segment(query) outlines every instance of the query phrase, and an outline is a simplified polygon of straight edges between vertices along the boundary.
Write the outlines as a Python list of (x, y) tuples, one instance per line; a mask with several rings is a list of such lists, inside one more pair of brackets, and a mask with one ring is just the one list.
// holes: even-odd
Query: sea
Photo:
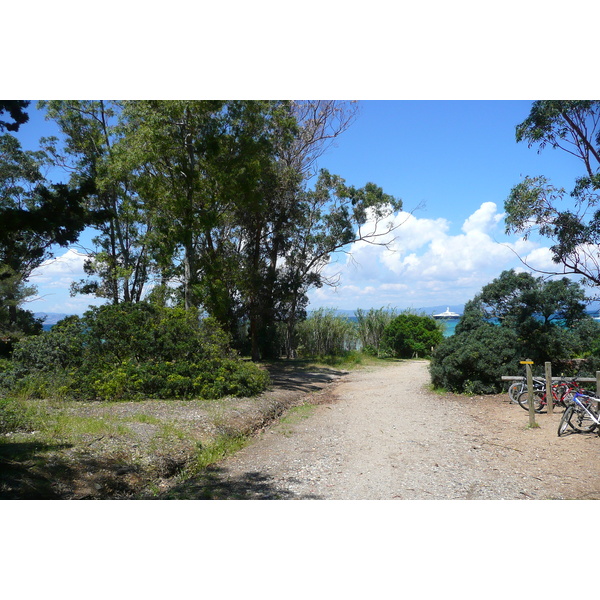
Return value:
[(440, 321), (443, 327), (443, 331), (444, 337), (450, 337), (454, 335), (456, 326), (460, 320), (459, 318), (450, 318), (441, 320)]
[[(450, 337), (454, 335), (456, 326), (459, 322), (461, 318), (450, 318), (446, 319), (442, 319), (439, 321), (442, 325), (444, 329), (443, 331), (444, 337)], [(49, 331), (55, 323), (57, 321), (55, 320), (51, 323), (44, 323), (43, 326), (44, 331)], [(595, 311), (589, 311), (589, 314), (593, 316), (599, 321), (598, 312), (596, 309)], [(356, 317), (348, 317), (351, 321), (357, 321)], [(60, 315), (61, 318), (68, 315)]]

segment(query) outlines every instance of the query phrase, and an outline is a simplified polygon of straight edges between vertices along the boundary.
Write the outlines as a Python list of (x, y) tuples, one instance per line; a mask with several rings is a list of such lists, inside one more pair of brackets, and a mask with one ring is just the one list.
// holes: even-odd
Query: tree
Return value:
[(47, 119), (55, 120), (65, 137), (62, 146), (56, 138), (48, 138), (41, 140), (54, 163), (71, 173), (71, 184), (77, 185), (84, 181), (93, 181), (94, 191), (87, 199), (87, 209), (101, 212), (106, 217), (95, 224), (98, 234), (93, 240), (96, 248), (87, 250), (89, 257), (83, 266), (89, 279), (72, 284), (72, 293), (94, 294), (99, 297), (108, 298), (114, 304), (140, 301), (150, 277), (150, 269), (146, 237), (149, 232), (147, 220), (139, 199), (132, 190), (130, 173), (119, 161), (114, 148), (121, 135), (118, 120), (122, 109), (118, 102), (104, 101), (56, 101), (41, 101), (38, 107), (46, 109)]
[(0, 100), (0, 114), (7, 112), (12, 120), (11, 122), (0, 119), (0, 132), (4, 130), (16, 132), (18, 131), (21, 125), (29, 121), (29, 117), (25, 111), (31, 101), (15, 100)]
[(321, 171), (313, 189), (306, 184), (314, 171), (315, 160), (329, 141), (349, 124), (341, 105), (334, 103), (297, 103), (273, 101), (137, 101), (123, 103), (124, 135), (115, 151), (133, 174), (133, 185), (148, 215), (153, 232), (147, 237), (152, 257), (161, 270), (163, 281), (179, 281), (182, 304), (187, 308), (200, 307), (216, 318), (231, 335), (239, 339), (240, 323), (247, 320), (253, 359), (271, 356), (277, 351), (275, 332), (278, 321), (286, 320), (289, 330), (305, 314), (306, 290), (326, 281), (320, 274), (333, 253), (359, 239), (375, 242), (390, 231), (362, 231), (366, 221), (380, 223), (402, 204), (372, 183), (360, 189), (346, 185), (342, 178)]
[(279, 102), (238, 101), (234, 102), (202, 101), (125, 102), (126, 131), (118, 150), (135, 174), (134, 185), (142, 198), (153, 228), (149, 241), (151, 251), (165, 282), (176, 280), (180, 283), (182, 304), (187, 308), (201, 307), (216, 318), (229, 333), (236, 335), (239, 319), (246, 315), (250, 321), (253, 343), (257, 346), (260, 297), (266, 272), (264, 242), (269, 234), (267, 225), (274, 216), (267, 203), (279, 181), (274, 158), (274, 141), (280, 143), (286, 134), (285, 122), (290, 117)]
[(433, 348), (443, 340), (443, 334), (437, 322), (432, 317), (406, 312), (395, 317), (385, 328), (382, 338), (382, 346), (390, 350), (394, 356), (401, 358), (424, 357), (430, 356)]
[(526, 141), (530, 147), (537, 145), (540, 152), (547, 146), (565, 151), (578, 159), (583, 166), (584, 174), (576, 180), (573, 190), (568, 194), (564, 189), (553, 186), (547, 178), (542, 176), (528, 177), (514, 187), (505, 203), (507, 233), (522, 233), (526, 238), (536, 231), (553, 242), (551, 249), (553, 263), (562, 266), (548, 274), (580, 274), (589, 285), (600, 286), (600, 212), (597, 207), (600, 200), (600, 101), (538, 101), (533, 103), (529, 117), (515, 128), (517, 142)]
[(497, 319), (502, 326), (512, 329), (518, 335), (521, 357), (528, 357), (541, 364), (546, 361), (566, 358), (572, 353), (572, 345), (565, 337), (566, 332), (591, 318), (585, 311), (585, 293), (580, 284), (565, 277), (557, 280), (545, 280), (541, 277), (537, 278), (528, 273), (516, 273), (512, 271), (504, 271), (498, 278), (482, 288), (481, 292), (476, 298), (486, 320), (490, 321)]
[(520, 360), (530, 358), (539, 366), (548, 361), (563, 369), (574, 356), (584, 355), (597, 345), (600, 326), (585, 311), (585, 293), (581, 285), (567, 278), (556, 280), (545, 280), (541, 277), (535, 278), (530, 274), (505, 271), (485, 287), (473, 299), (466, 303), (463, 314), (453, 336), (444, 340), (433, 353), (431, 372), (435, 385), (461, 392), (468, 389), (481, 394), (499, 390), (501, 376), (518, 372)]
[(40, 171), (46, 159), (43, 152), (23, 151), (17, 139), (8, 133), (0, 136), (0, 221), (2, 225), (0, 232), (0, 328), (10, 347), (14, 338), (25, 333), (38, 333), (42, 328), (29, 311), (24, 311), (21, 306), (25, 300), (36, 292), (35, 287), (25, 285), (33, 270), (52, 256), (50, 248), (54, 245), (66, 246), (76, 241), (80, 233), (95, 217), (83, 207), (83, 200), (90, 190), (89, 181), (75, 189), (62, 184), (48, 185)]
[(395, 228), (388, 220), (389, 216), (402, 209), (402, 201), (384, 192), (382, 188), (370, 182), (361, 188), (347, 186), (344, 179), (321, 169), (314, 188), (305, 190), (297, 195), (296, 204), (298, 215), (292, 225), (290, 243), (285, 256), (285, 265), (281, 272), (288, 282), (288, 289), (293, 304), (288, 327), (293, 327), (298, 306), (305, 298), (309, 289), (326, 285), (336, 285), (338, 280), (323, 276), (323, 270), (329, 263), (334, 253), (343, 251), (355, 242), (361, 241), (375, 245), (388, 245), (389, 235)]

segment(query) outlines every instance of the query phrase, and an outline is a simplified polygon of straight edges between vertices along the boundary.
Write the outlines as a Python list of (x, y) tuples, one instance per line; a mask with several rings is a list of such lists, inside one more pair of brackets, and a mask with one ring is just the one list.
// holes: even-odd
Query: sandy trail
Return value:
[(393, 366), (353, 372), (322, 392), (324, 399), (308, 413), (298, 412), (262, 433), (254, 442), (235, 455), (210, 469), (206, 476), (187, 482), (174, 495), (199, 498), (288, 499), (584, 499), (600, 498), (600, 440), (596, 434), (574, 435), (558, 438), (556, 432), (562, 411), (538, 416), (539, 429), (527, 429), (528, 414), (519, 407), (509, 403), (507, 396), (474, 397), (434, 394), (428, 390), (429, 374), (426, 361), (406, 361)]

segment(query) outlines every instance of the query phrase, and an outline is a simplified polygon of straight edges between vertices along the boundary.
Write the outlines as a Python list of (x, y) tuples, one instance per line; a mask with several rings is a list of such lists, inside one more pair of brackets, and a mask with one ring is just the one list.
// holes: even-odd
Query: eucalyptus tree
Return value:
[(513, 188), (505, 204), (507, 233), (522, 233), (526, 237), (536, 232), (552, 241), (552, 258), (558, 269), (550, 273), (574, 274), (583, 276), (585, 282), (595, 286), (600, 285), (600, 212), (598, 208), (600, 184), (600, 101), (538, 101), (533, 103), (529, 116), (516, 129), (517, 142), (527, 141), (529, 147), (538, 146), (540, 152), (548, 146), (565, 152), (578, 159), (582, 167), (582, 175), (576, 179), (573, 189), (568, 194), (565, 189), (554, 186), (548, 178), (542, 175), (527, 177)]
[(121, 104), (115, 101), (75, 100), (41, 101), (38, 106), (46, 109), (47, 118), (57, 123), (64, 137), (60, 140), (54, 137), (42, 139), (42, 144), (52, 158), (54, 165), (64, 168), (70, 175), (70, 183), (77, 184), (88, 181), (94, 185), (94, 193), (88, 198), (88, 209), (97, 211), (101, 210), (106, 216), (105, 220), (96, 224), (98, 235), (92, 239), (95, 248), (87, 249), (88, 257), (84, 266), (88, 279), (72, 284), (72, 293), (92, 293), (99, 297), (109, 298), (112, 303), (140, 301), (150, 277), (149, 257), (146, 237), (149, 232), (149, 225), (140, 200), (132, 190), (130, 173), (119, 162), (115, 154), (115, 146), (121, 136), (120, 126)]
[(305, 190), (297, 196), (298, 216), (293, 225), (293, 234), (281, 268), (283, 279), (288, 282), (289, 312), (287, 323), (289, 340), (295, 325), (306, 305), (307, 291), (327, 285), (334, 286), (338, 283), (337, 275), (325, 275), (324, 270), (336, 252), (347, 252), (351, 244), (361, 241), (374, 245), (387, 245), (390, 241), (390, 234), (395, 228), (389, 217), (402, 209), (402, 201), (384, 192), (382, 188), (370, 182), (361, 188), (346, 185), (345, 179), (322, 169), (314, 186)]
[(132, 101), (123, 103), (123, 137), (115, 148), (118, 163), (132, 175), (132, 182), (153, 229), (146, 237), (152, 258), (160, 272), (164, 290), (178, 282), (181, 302), (187, 308), (200, 307), (213, 316), (235, 337), (242, 320), (249, 324), (252, 358), (257, 359), (274, 353), (274, 328), (277, 321), (286, 320), (290, 327), (304, 314), (307, 289), (328, 281), (321, 273), (333, 253), (360, 239), (378, 242), (388, 231), (362, 230), (367, 221), (379, 223), (402, 205), (372, 183), (360, 189), (346, 185), (341, 178), (322, 171), (311, 189), (316, 161), (330, 142), (346, 128), (355, 114), (352, 105), (347, 112), (339, 102), (233, 101)]
[(246, 314), (254, 328), (257, 320), (263, 258), (261, 251), (269, 209), (267, 201), (277, 180), (273, 158), (273, 139), (281, 139), (280, 118), (289, 118), (286, 111), (278, 112), (282, 103), (249, 101), (133, 101), (124, 103), (125, 135), (118, 152), (135, 174), (135, 185), (153, 225), (153, 232), (148, 238), (153, 258), (161, 272), (164, 285), (174, 281), (180, 284), (182, 304), (187, 308), (202, 307), (219, 321), (230, 333), (235, 334), (239, 320)]
[(535, 277), (528, 273), (520, 273), (511, 270), (502, 272), (500, 276), (482, 288), (481, 292), (465, 306), (464, 315), (456, 329), (457, 334), (474, 329), (482, 324), (497, 320), (502, 328), (512, 330), (517, 336), (519, 347), (514, 350), (522, 353), (522, 358), (528, 356), (540, 364), (545, 361), (568, 357), (574, 342), (570, 333), (593, 319), (586, 313), (585, 291), (579, 283), (566, 278), (546, 280), (542, 277)]

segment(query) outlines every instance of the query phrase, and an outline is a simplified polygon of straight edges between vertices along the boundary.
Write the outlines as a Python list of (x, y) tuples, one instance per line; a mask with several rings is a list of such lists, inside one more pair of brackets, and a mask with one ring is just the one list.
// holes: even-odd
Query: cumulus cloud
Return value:
[(36, 312), (53, 312), (69, 314), (81, 314), (87, 310), (89, 306), (103, 304), (104, 300), (99, 299), (92, 295), (80, 295), (70, 298), (69, 291), (71, 283), (86, 277), (83, 267), (87, 255), (70, 248), (61, 255), (46, 261), (33, 271), (29, 281), (38, 288), (38, 297), (27, 303), (27, 309)]
[(501, 214), (497, 213), (497, 208), (495, 203), (491, 202), (485, 202), (480, 207), (480, 208), (467, 218), (462, 227), (462, 231), (467, 234), (472, 231), (481, 232), (491, 231), (504, 217), (504, 213)]
[(70, 247), (63, 255), (43, 262), (32, 274), (32, 281), (37, 285), (43, 285), (46, 287), (61, 288), (66, 286), (68, 288), (71, 282), (85, 277), (85, 273), (83, 268), (84, 262), (88, 256)]
[(423, 219), (401, 213), (393, 217), (393, 224), (402, 223), (390, 239), (388, 248), (361, 243), (355, 244), (350, 248), (351, 258), (329, 265), (326, 269), (340, 273), (340, 285), (337, 290), (323, 288), (311, 294), (311, 305), (328, 305), (346, 309), (393, 304), (399, 307), (462, 303), (474, 296), (477, 292), (505, 269), (514, 268), (521, 264), (516, 255), (530, 255), (538, 265), (548, 249), (537, 248), (533, 242), (523, 240), (498, 242), (493, 235), (501, 232), (499, 226), (504, 216), (493, 202), (485, 202), (464, 221), (459, 234), (450, 234), (450, 223), (444, 219)]

